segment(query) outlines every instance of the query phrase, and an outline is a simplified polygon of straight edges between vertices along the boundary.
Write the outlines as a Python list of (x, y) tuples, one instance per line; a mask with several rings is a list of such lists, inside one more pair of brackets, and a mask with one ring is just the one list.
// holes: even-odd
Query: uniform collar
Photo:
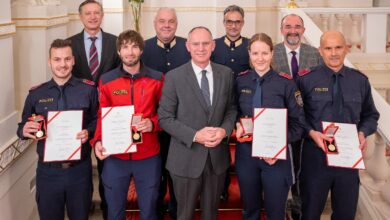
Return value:
[[(75, 86), (77, 82), (77, 79), (72, 75), (70, 79), (64, 84), (64, 87), (67, 87), (68, 85)], [(58, 84), (54, 81), (53, 77), (48, 83), (48, 87), (50, 88), (54, 87), (58, 87)]]
[(123, 64), (119, 66), (120, 73), (121, 73), (123, 77), (134, 79), (137, 79), (147, 75), (147, 70), (144, 65), (142, 61), (140, 61), (140, 69), (139, 73), (137, 73), (133, 75), (129, 73), (125, 70), (123, 68)]
[(259, 76), (254, 69), (251, 70), (253, 73), (254, 74), (253, 79), (254, 81), (258, 79), (260, 79), (262, 81), (270, 79), (272, 76), (273, 74), (274, 76), (274, 72), (271, 67), (270, 70), (265, 73), (262, 77)]
[(174, 37), (172, 41), (166, 44), (165, 44), (160, 40), (156, 37), (157, 41), (157, 45), (162, 48), (165, 49), (169, 49), (173, 48), (176, 44), (176, 37)]
[(234, 47), (231, 48), (234, 48), (239, 47), (243, 42), (242, 36), (240, 36), (237, 40), (233, 41), (232, 41), (226, 36), (225, 35), (224, 42), (228, 47), (231, 47), (231, 43), (234, 43)]
[(345, 70), (346, 68), (343, 64), (343, 66), (338, 72), (334, 72), (334, 71), (324, 64), (323, 63), (323, 67), (326, 72), (332, 75), (335, 74), (340, 74), (340, 76), (344, 77), (345, 75)]

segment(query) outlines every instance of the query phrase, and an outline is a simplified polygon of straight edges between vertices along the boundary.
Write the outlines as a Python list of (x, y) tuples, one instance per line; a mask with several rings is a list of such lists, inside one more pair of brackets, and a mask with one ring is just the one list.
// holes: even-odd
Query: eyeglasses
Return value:
[(231, 26), (235, 25), (238, 26), (242, 24), (244, 22), (241, 20), (226, 20), (224, 21), (226, 25)]

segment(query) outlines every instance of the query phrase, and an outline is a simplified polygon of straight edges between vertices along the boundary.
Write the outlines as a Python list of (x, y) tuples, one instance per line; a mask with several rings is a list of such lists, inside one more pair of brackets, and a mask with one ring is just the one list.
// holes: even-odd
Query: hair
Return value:
[(304, 27), (304, 23), (303, 19), (298, 15), (293, 13), (291, 14), (286, 15), (282, 18), (281, 23), (281, 27), (283, 27), (283, 23), (284, 21), (288, 16), (297, 17), (301, 20), (302, 26), (303, 27)]
[(229, 12), (239, 12), (243, 19), (244, 17), (244, 10), (239, 6), (235, 5), (232, 5), (228, 6), (226, 9), (225, 7), (224, 14), (225, 15)]
[(270, 51), (273, 51), (273, 45), (272, 40), (267, 34), (263, 33), (257, 33), (253, 35), (249, 41), (248, 45), (248, 49), (250, 52), (250, 48), (253, 43), (257, 41), (263, 42), (267, 44), (270, 48)]
[(51, 56), (51, 52), (53, 48), (55, 49), (69, 47), (71, 49), (72, 49), (71, 45), (71, 41), (67, 39), (56, 39), (51, 43), (49, 51), (49, 56)]
[(193, 28), (189, 31), (188, 36), (188, 40), (190, 37), (191, 33), (198, 29), (202, 29), (205, 30), (210, 34), (211, 38), (213, 38), (212, 35), (211, 31), (206, 27), (202, 26), (197, 26)]
[(177, 21), (177, 17), (176, 10), (173, 8), (166, 7), (162, 7), (158, 9), (155, 15), (154, 20), (155, 22), (157, 18), (157, 17), (161, 11), (166, 11), (164, 10), (172, 12), (174, 15), (174, 16), (176, 19)]
[(82, 12), (82, 7), (88, 4), (95, 4), (99, 5), (99, 8), (100, 6), (102, 12), (103, 12), (103, 8), (101, 3), (97, 1), (93, 0), (86, 0), (80, 4), (78, 10), (80, 15)]
[(128, 43), (133, 43), (139, 47), (143, 52), (144, 48), (144, 41), (142, 37), (137, 31), (133, 30), (126, 30), (119, 34), (117, 41), (116, 42), (117, 51), (120, 51), (121, 47), (122, 46)]

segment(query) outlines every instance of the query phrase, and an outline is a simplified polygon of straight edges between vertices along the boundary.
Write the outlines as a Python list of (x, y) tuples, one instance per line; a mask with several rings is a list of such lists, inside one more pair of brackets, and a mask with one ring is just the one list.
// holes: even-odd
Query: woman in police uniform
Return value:
[[(290, 75), (273, 71), (271, 65), (273, 53), (273, 46), (271, 38), (263, 33), (258, 33), (251, 38), (248, 47), (250, 62), (252, 69), (239, 74), (236, 83), (236, 88), (237, 100), (239, 108), (239, 117), (253, 117), (254, 108), (286, 108), (288, 112), (288, 143), (299, 140), (303, 131), (303, 127), (304, 117), (300, 93)], [(288, 144), (287, 153), (287, 160), (278, 160), (270, 158), (264, 158), (252, 157), (252, 141), (243, 141), (241, 138), (244, 134), (241, 124), (237, 122), (237, 136), (238, 140), (235, 157), (236, 163), (236, 172), (237, 172), (241, 195), (244, 205), (243, 219), (254, 219), (258, 220), (260, 216), (261, 201), (265, 201), (264, 205), (266, 212), (267, 219), (272, 220), (281, 220), (285, 219), (285, 211), (288, 192), (293, 181), (293, 171), (291, 153), (291, 146)], [(261, 199), (264, 192), (264, 200)]]

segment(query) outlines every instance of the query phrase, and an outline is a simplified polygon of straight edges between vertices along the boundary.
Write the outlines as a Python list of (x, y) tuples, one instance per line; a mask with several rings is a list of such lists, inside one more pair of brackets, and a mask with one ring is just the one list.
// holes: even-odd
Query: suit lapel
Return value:
[(299, 70), (305, 69), (304, 68), (309, 65), (307, 65), (307, 59), (305, 58), (309, 58), (310, 55), (306, 53), (309, 51), (306, 50), (306, 46), (303, 44), (301, 44), (299, 59)]
[(193, 69), (190, 60), (190, 62), (187, 63), (187, 70), (186, 79), (188, 83), (188, 84), (192, 89), (200, 104), (205, 111), (208, 112), (208, 108), (205, 100), (202, 93)]
[(81, 61), (86, 68), (87, 66), (88, 72), (85, 74), (91, 75), (91, 73), (89, 69), (89, 65), (88, 63), (87, 56), (85, 48), (84, 37), (84, 30), (80, 33), (79, 38), (79, 42), (81, 46), (79, 49), (81, 50), (82, 57), (81, 55)]
[(219, 73), (217, 68), (212, 64), (211, 65), (211, 66), (213, 74), (213, 94), (211, 110), (209, 116), (209, 120), (210, 120), (214, 112), (217, 105), (217, 103), (221, 97), (220, 98), (220, 93), (222, 78), (222, 74)]
[(282, 64), (281, 71), (289, 74), (292, 75), (290, 71), (288, 60), (287, 56), (286, 51), (285, 45), (283, 43), (283, 50), (281, 54), (282, 58), (282, 62), (281, 62)]
[(108, 44), (105, 32), (102, 31), (102, 47), (101, 56), (101, 60), (99, 60), (99, 69), (97, 78), (99, 78), (99, 76), (102, 72), (104, 68), (104, 66), (106, 62), (108, 54), (107, 54), (110, 50), (109, 46), (111, 46)]

